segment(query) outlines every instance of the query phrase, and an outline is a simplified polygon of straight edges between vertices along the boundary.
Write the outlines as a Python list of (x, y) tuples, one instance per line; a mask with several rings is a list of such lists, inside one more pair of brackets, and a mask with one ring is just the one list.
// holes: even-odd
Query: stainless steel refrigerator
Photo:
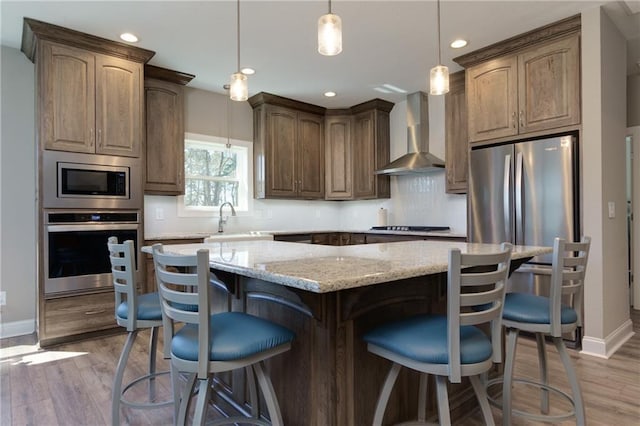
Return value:
[[(552, 246), (555, 237), (561, 237), (571, 241), (580, 240), (577, 139), (573, 134), (556, 137), (490, 146), (473, 147), (470, 153), (468, 204), (468, 223), (470, 242), (498, 243), (505, 241), (520, 245)], [(548, 276), (531, 274), (532, 268), (549, 269), (551, 262), (551, 254), (536, 257), (513, 273), (509, 283), (510, 291), (527, 291), (548, 295)], [(575, 343), (579, 342), (580, 336), (579, 332), (565, 338)]]

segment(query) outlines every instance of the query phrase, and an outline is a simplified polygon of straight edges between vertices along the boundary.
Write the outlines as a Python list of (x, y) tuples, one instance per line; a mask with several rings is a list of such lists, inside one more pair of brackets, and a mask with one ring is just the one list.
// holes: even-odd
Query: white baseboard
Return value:
[(582, 349), (579, 353), (583, 354), (608, 359), (626, 342), (634, 335), (632, 319), (629, 319), (610, 334), (603, 339), (586, 336), (582, 340)]
[(30, 334), (35, 331), (35, 318), (30, 320), (26, 320), (3, 323), (0, 323), (0, 338), (6, 338)]

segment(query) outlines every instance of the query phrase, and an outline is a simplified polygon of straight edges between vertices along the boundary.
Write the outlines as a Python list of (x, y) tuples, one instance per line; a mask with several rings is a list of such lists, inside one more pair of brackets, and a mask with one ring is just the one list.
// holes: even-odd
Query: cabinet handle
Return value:
[(515, 111), (513, 111), (512, 114), (512, 126), (515, 130), (516, 126), (516, 115), (517, 115)]
[(95, 143), (94, 130), (93, 128), (90, 128), (90, 140), (89, 142), (90, 146), (94, 146)]
[(98, 146), (100, 147), (102, 146), (101, 129), (98, 129)]
[(522, 109), (519, 114), (519, 119), (520, 123), (519, 124), (521, 128), (523, 128), (525, 127), (524, 120), (524, 114)]
[(89, 311), (85, 312), (85, 315), (94, 315), (102, 313), (106, 312), (105, 311), (105, 309), (100, 309), (102, 310)]

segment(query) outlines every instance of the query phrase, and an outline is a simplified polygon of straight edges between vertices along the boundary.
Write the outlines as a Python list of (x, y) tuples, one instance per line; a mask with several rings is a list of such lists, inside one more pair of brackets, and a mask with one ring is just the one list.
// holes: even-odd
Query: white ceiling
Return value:
[[(404, 94), (381, 94), (372, 88), (388, 83), (411, 92), (427, 89), (427, 74), (437, 61), (436, 1), (363, 1), (333, 0), (332, 8), (343, 20), (343, 53), (334, 57), (323, 57), (316, 51), (316, 21), (328, 8), (327, 1), (304, 0), (291, 1), (241, 0), (241, 65), (254, 67), (258, 72), (249, 78), (249, 95), (264, 91), (332, 108), (347, 107), (377, 97), (395, 102), (406, 99)], [(134, 32), (140, 39), (139, 46), (157, 52), (149, 63), (197, 75), (189, 86), (222, 93), (231, 73), (236, 71), (236, 1), (226, 1), (44, 1), (38, 2), (1, 0), (1, 40), (3, 45), (20, 48), (23, 17), (28, 17), (114, 40), (124, 31)], [(469, 1), (441, 0), (442, 62), (455, 72), (459, 67), (452, 58), (605, 3), (607, 12), (628, 40), (640, 38), (639, 1)], [(448, 47), (449, 41), (461, 36), (471, 41), (466, 48), (455, 50)], [(336, 91), (339, 96), (329, 99), (321, 95), (328, 90)]]

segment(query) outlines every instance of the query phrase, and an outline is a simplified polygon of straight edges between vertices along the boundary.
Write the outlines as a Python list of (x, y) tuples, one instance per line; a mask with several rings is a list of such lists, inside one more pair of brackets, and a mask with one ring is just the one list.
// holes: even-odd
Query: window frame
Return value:
[[(240, 186), (246, 188), (246, 202), (239, 200), (239, 205), (234, 207), (239, 216), (246, 215), (251, 212), (253, 205), (253, 142), (241, 140), (231, 138), (229, 139), (223, 137), (206, 135), (193, 133), (185, 133), (184, 137), (185, 141), (184, 145), (186, 150), (188, 140), (198, 143), (211, 143), (213, 144), (226, 145), (228, 141), (232, 146), (246, 149), (247, 156), (246, 161), (246, 184), (244, 184), (240, 178)], [(219, 210), (219, 206), (204, 207), (200, 206), (185, 206), (184, 195), (177, 196), (177, 217), (209, 217), (216, 216)], [(185, 170), (185, 192), (187, 178)], [(239, 193), (240, 198), (244, 189), (243, 188)]]

